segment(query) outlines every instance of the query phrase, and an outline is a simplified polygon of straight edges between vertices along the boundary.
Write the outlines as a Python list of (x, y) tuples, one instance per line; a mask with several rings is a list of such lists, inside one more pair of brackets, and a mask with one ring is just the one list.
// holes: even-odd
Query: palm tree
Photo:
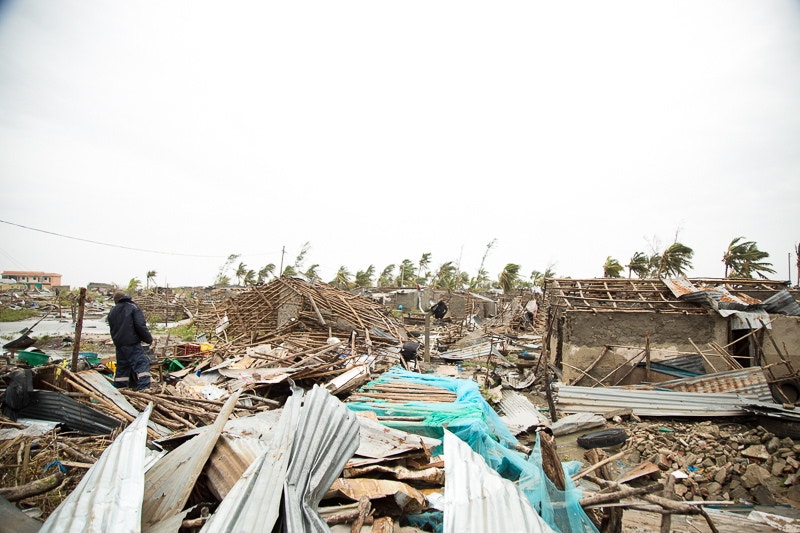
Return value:
[(346, 266), (340, 266), (335, 278), (329, 284), (341, 289), (348, 290), (351, 286), (351, 281), (352, 275)]
[(451, 260), (442, 264), (434, 275), (431, 284), (434, 288), (443, 289), (450, 289), (455, 283), (454, 277), (456, 277), (457, 269)]
[(257, 284), (261, 284), (261, 283), (265, 282), (268, 276), (273, 275), (276, 268), (275, 264), (269, 263), (258, 271), (257, 276)]
[(239, 254), (230, 254), (223, 265), (221, 266), (214, 283), (216, 285), (221, 285), (225, 286), (229, 284), (230, 279), (227, 275), (228, 270), (235, 260), (239, 258)]
[[(428, 268), (430, 264), (431, 258), (431, 252), (423, 253), (418, 263), (418, 266), (416, 282), (418, 284), (424, 284), (427, 278), (427, 273)], [(423, 278), (423, 271), (426, 272), (425, 276)]]
[(758, 249), (757, 244), (753, 241), (740, 242), (745, 238), (740, 236), (732, 240), (723, 256), (722, 260), (725, 266), (725, 278), (737, 278), (752, 279), (754, 274), (763, 279), (768, 279), (763, 273), (768, 273), (775, 274), (775, 270), (771, 268), (772, 264), (761, 260), (768, 258), (769, 254)]
[(293, 265), (287, 265), (284, 269), (281, 275), (282, 276), (286, 276), (288, 277), (295, 276), (299, 273), (298, 272)]
[(503, 270), (499, 275), (498, 279), (499, 285), (505, 294), (510, 294), (515, 289), (519, 279), (519, 272), (521, 267), (517, 264), (510, 263), (505, 266)]
[(604, 277), (609, 278), (621, 278), (621, 273), (625, 268), (620, 264), (618, 260), (614, 259), (610, 256), (608, 256), (603, 266)]
[(390, 264), (384, 268), (379, 277), (377, 282), (379, 287), (383, 287), (391, 285), (393, 282), (393, 272), (395, 268), (395, 264)]
[(150, 282), (153, 281), (157, 273), (155, 270), (151, 270), (146, 272), (146, 289), (149, 289)]
[(358, 287), (368, 287), (372, 286), (372, 280), (375, 274), (375, 269), (374, 265), (370, 265), (365, 271), (357, 271), (355, 278), (355, 285)]
[(234, 274), (238, 281), (237, 285), (242, 285), (242, 281), (246, 277), (248, 269), (246, 265), (242, 262), (240, 262), (235, 273)]
[(398, 280), (398, 286), (402, 288), (406, 282), (412, 282), (414, 279), (414, 265), (412, 261), (408, 259), (404, 259), (400, 265), (400, 270)]
[(137, 278), (130, 278), (129, 282), (125, 292), (130, 295), (138, 291), (141, 287), (141, 281)]
[(251, 286), (255, 284), (256, 282), (256, 273), (253, 269), (248, 269), (243, 278), (243, 284), (246, 286)]
[(674, 242), (660, 256), (658, 269), (656, 273), (657, 277), (681, 276), (685, 274), (686, 270), (692, 268), (691, 259), (694, 253), (692, 249), (679, 242)]
[(635, 252), (626, 266), (628, 270), (628, 276), (630, 279), (633, 273), (640, 279), (648, 277), (650, 274), (651, 268), (650, 259), (644, 252)]
[(319, 264), (313, 264), (309, 267), (308, 267), (304, 273), (304, 276), (310, 280), (314, 281), (320, 278), (318, 271), (319, 267)]
[(293, 265), (296, 272), (300, 271), (306, 255), (310, 248), (310, 242), (305, 242), (300, 251), (295, 259), (294, 265)]
[(541, 287), (543, 283), (544, 278), (544, 274), (537, 270), (533, 270), (530, 275), (530, 279), (533, 286), (537, 286)]

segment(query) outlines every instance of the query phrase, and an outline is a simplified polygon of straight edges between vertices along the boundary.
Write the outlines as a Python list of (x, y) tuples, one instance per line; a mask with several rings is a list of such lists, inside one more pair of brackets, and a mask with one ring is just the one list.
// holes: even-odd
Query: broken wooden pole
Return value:
[(27, 484), (14, 487), (4, 488), (0, 488), (0, 495), (9, 501), (14, 502), (47, 492), (59, 486), (64, 479), (64, 474), (58, 469), (54, 474), (34, 481)]
[(86, 295), (86, 288), (81, 286), (79, 294), (79, 301), (78, 314), (75, 326), (75, 335), (71, 365), (71, 369), (73, 372), (77, 372), (78, 357), (80, 349), (82, 326)]

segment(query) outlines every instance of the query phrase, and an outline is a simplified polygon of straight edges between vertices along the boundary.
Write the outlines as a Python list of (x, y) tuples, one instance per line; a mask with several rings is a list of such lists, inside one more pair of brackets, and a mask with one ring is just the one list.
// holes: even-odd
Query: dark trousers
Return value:
[(145, 353), (143, 347), (139, 344), (127, 346), (116, 346), (116, 370), (114, 380), (115, 387), (120, 388), (124, 388), (135, 386), (136, 390), (140, 390), (149, 389), (151, 384), (150, 363)]

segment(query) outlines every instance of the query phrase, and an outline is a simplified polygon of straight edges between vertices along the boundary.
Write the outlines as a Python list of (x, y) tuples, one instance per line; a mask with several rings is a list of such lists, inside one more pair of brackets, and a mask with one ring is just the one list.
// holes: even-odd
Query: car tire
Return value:
[(613, 428), (587, 433), (577, 438), (577, 444), (586, 449), (610, 447), (624, 443), (628, 437), (627, 432), (621, 428)]

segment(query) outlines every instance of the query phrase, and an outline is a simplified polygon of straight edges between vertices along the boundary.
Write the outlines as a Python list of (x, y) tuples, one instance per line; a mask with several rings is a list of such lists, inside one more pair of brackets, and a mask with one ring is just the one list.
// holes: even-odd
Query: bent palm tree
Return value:
[(521, 267), (518, 264), (508, 263), (498, 277), (498, 282), (500, 287), (504, 292), (506, 294), (510, 294), (517, 286), (519, 279), (519, 272)]
[(680, 242), (676, 242), (671, 245), (661, 254), (657, 273), (657, 277), (681, 276), (685, 274), (686, 270), (692, 267), (691, 260), (693, 256), (693, 250)]
[(365, 271), (357, 271), (355, 278), (355, 285), (358, 287), (370, 287), (375, 273), (375, 269), (374, 265), (370, 265)]
[(732, 240), (723, 256), (722, 260), (725, 266), (725, 278), (737, 278), (752, 279), (754, 274), (763, 279), (767, 279), (764, 273), (775, 273), (771, 263), (761, 261), (769, 257), (768, 253), (758, 249), (757, 244), (753, 241), (740, 242), (745, 238), (740, 236)]
[(609, 278), (620, 278), (622, 272), (624, 268), (618, 261), (610, 256), (608, 256), (603, 266), (604, 277)]
[(274, 275), (276, 267), (274, 263), (269, 263), (259, 270), (257, 274), (257, 283), (261, 283), (265, 282), (269, 275)]
[(393, 272), (395, 268), (395, 264), (390, 264), (385, 267), (381, 273), (378, 279), (378, 286), (383, 287), (390, 286), (393, 281)]
[(150, 282), (153, 281), (154, 283), (154, 279), (157, 274), (156, 270), (151, 270), (146, 272), (146, 289), (149, 289)]
[(330, 284), (341, 289), (348, 290), (351, 286), (351, 281), (352, 275), (348, 269), (344, 266), (340, 266), (335, 278)]
[(635, 252), (626, 266), (628, 270), (628, 279), (633, 274), (637, 275), (637, 277), (641, 279), (649, 276), (651, 269), (651, 262), (649, 257), (644, 252)]

